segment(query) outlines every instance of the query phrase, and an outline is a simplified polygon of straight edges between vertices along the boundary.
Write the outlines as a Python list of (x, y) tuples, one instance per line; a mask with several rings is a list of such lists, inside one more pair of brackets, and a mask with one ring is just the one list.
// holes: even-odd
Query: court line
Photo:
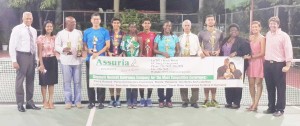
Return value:
[(86, 126), (92, 126), (93, 121), (96, 109), (95, 107), (92, 109), (91, 110), (87, 121)]
[(300, 107), (295, 106), (291, 106), (294, 108), (300, 110)]

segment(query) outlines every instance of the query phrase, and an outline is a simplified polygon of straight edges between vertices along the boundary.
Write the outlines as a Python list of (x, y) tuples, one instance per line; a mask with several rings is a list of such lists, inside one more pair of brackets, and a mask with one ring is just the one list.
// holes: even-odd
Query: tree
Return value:
[[(56, 17), (55, 24), (61, 24), (61, 20), (62, 4), (62, 0), (9, 0), (8, 2), (8, 6), (14, 8), (19, 8), (21, 12), (28, 11), (37, 11), (39, 22), (39, 26), (41, 30), (43, 26), (42, 20), (43, 22), (42, 14), (41, 16), (41, 11), (47, 9), (54, 9), (56, 6)], [(46, 15), (47, 17), (48, 13), (48, 11)]]

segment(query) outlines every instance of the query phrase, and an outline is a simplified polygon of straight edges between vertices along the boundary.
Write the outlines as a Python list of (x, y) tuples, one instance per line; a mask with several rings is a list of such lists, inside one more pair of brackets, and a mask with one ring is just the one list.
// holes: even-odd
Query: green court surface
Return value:
[(60, 105), (56, 105), (56, 109), (48, 110), (44, 109), (40, 110), (28, 110), (23, 113), (17, 111), (16, 105), (0, 105), (0, 118), (1, 126), (300, 126), (300, 106), (287, 106), (284, 116), (276, 117), (261, 112), (267, 108), (266, 106), (259, 106), (258, 112), (248, 112), (243, 105), (239, 110), (227, 109), (222, 106), (219, 108), (201, 108), (197, 109), (189, 107), (187, 108), (181, 108), (179, 104), (175, 104), (175, 108), (158, 108), (156, 104), (153, 108), (149, 108), (127, 109), (125, 105), (120, 108), (106, 108), (101, 110), (95, 108), (90, 110), (86, 108), (78, 109), (74, 107), (69, 110), (64, 109), (64, 106)]

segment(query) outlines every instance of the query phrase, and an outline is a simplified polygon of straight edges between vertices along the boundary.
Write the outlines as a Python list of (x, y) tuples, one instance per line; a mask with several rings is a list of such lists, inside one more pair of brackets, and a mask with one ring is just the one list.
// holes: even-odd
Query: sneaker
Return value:
[(65, 109), (71, 109), (72, 105), (73, 104), (65, 104)]
[(77, 103), (76, 106), (78, 109), (84, 108), (83, 107), (81, 103)]
[(219, 108), (219, 104), (216, 100), (212, 100), (211, 103), (211, 107), (215, 107)]
[(182, 108), (184, 108), (188, 107), (188, 103), (183, 103), (182, 106)]
[(121, 106), (121, 102), (120, 101), (116, 101), (115, 106), (118, 108), (122, 107)]
[(132, 105), (132, 109), (137, 109), (137, 105)]
[(98, 105), (98, 109), (104, 109), (104, 107), (103, 103), (101, 103)]
[(109, 105), (108, 103), (108, 108), (110, 108), (114, 107), (115, 101), (110, 101)]
[(159, 104), (159, 108), (164, 108), (165, 104), (164, 106), (164, 102), (160, 102)]
[(89, 102), (88, 109), (92, 109), (95, 105), (96, 104), (90, 103)]
[(128, 109), (132, 109), (132, 105), (128, 104), (127, 107)]
[(240, 107), (240, 105), (233, 104), (231, 108), (232, 109), (239, 109)]
[(282, 116), (284, 113), (283, 111), (277, 111), (273, 113), (273, 116), (278, 117)]
[(144, 107), (145, 105), (145, 100), (146, 99), (142, 98), (140, 100), (140, 107)]
[(152, 100), (149, 98), (148, 98), (145, 105), (148, 107), (152, 107)]
[(268, 109), (262, 112), (265, 114), (272, 114), (276, 112), (276, 111), (272, 109)]
[(166, 104), (168, 108), (172, 108), (173, 107), (172, 102), (167, 102), (167, 104)]
[(199, 105), (197, 103), (193, 103), (192, 105), (191, 103), (191, 107), (198, 108), (199, 108)]
[(232, 106), (232, 104), (227, 104), (226, 103), (225, 108), (231, 108)]
[(210, 107), (210, 102), (207, 100), (205, 100), (202, 106), (203, 107), (205, 108)]

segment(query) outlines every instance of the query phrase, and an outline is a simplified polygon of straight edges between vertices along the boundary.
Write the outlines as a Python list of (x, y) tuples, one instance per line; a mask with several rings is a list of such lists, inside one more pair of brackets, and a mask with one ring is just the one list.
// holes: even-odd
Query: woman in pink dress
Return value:
[(244, 57), (245, 59), (249, 59), (249, 66), (247, 70), (247, 73), (249, 81), (249, 86), (250, 94), (252, 99), (252, 103), (249, 108), (246, 108), (250, 111), (256, 111), (262, 93), (262, 89), (263, 89), (262, 83), (264, 76), (263, 68), (263, 64), (265, 52), (265, 37), (260, 33), (261, 29), (261, 25), (260, 22), (256, 21), (253, 21), (251, 25), (251, 29), (252, 35), (250, 35), (249, 40), (250, 38), (250, 43), (252, 54)]

